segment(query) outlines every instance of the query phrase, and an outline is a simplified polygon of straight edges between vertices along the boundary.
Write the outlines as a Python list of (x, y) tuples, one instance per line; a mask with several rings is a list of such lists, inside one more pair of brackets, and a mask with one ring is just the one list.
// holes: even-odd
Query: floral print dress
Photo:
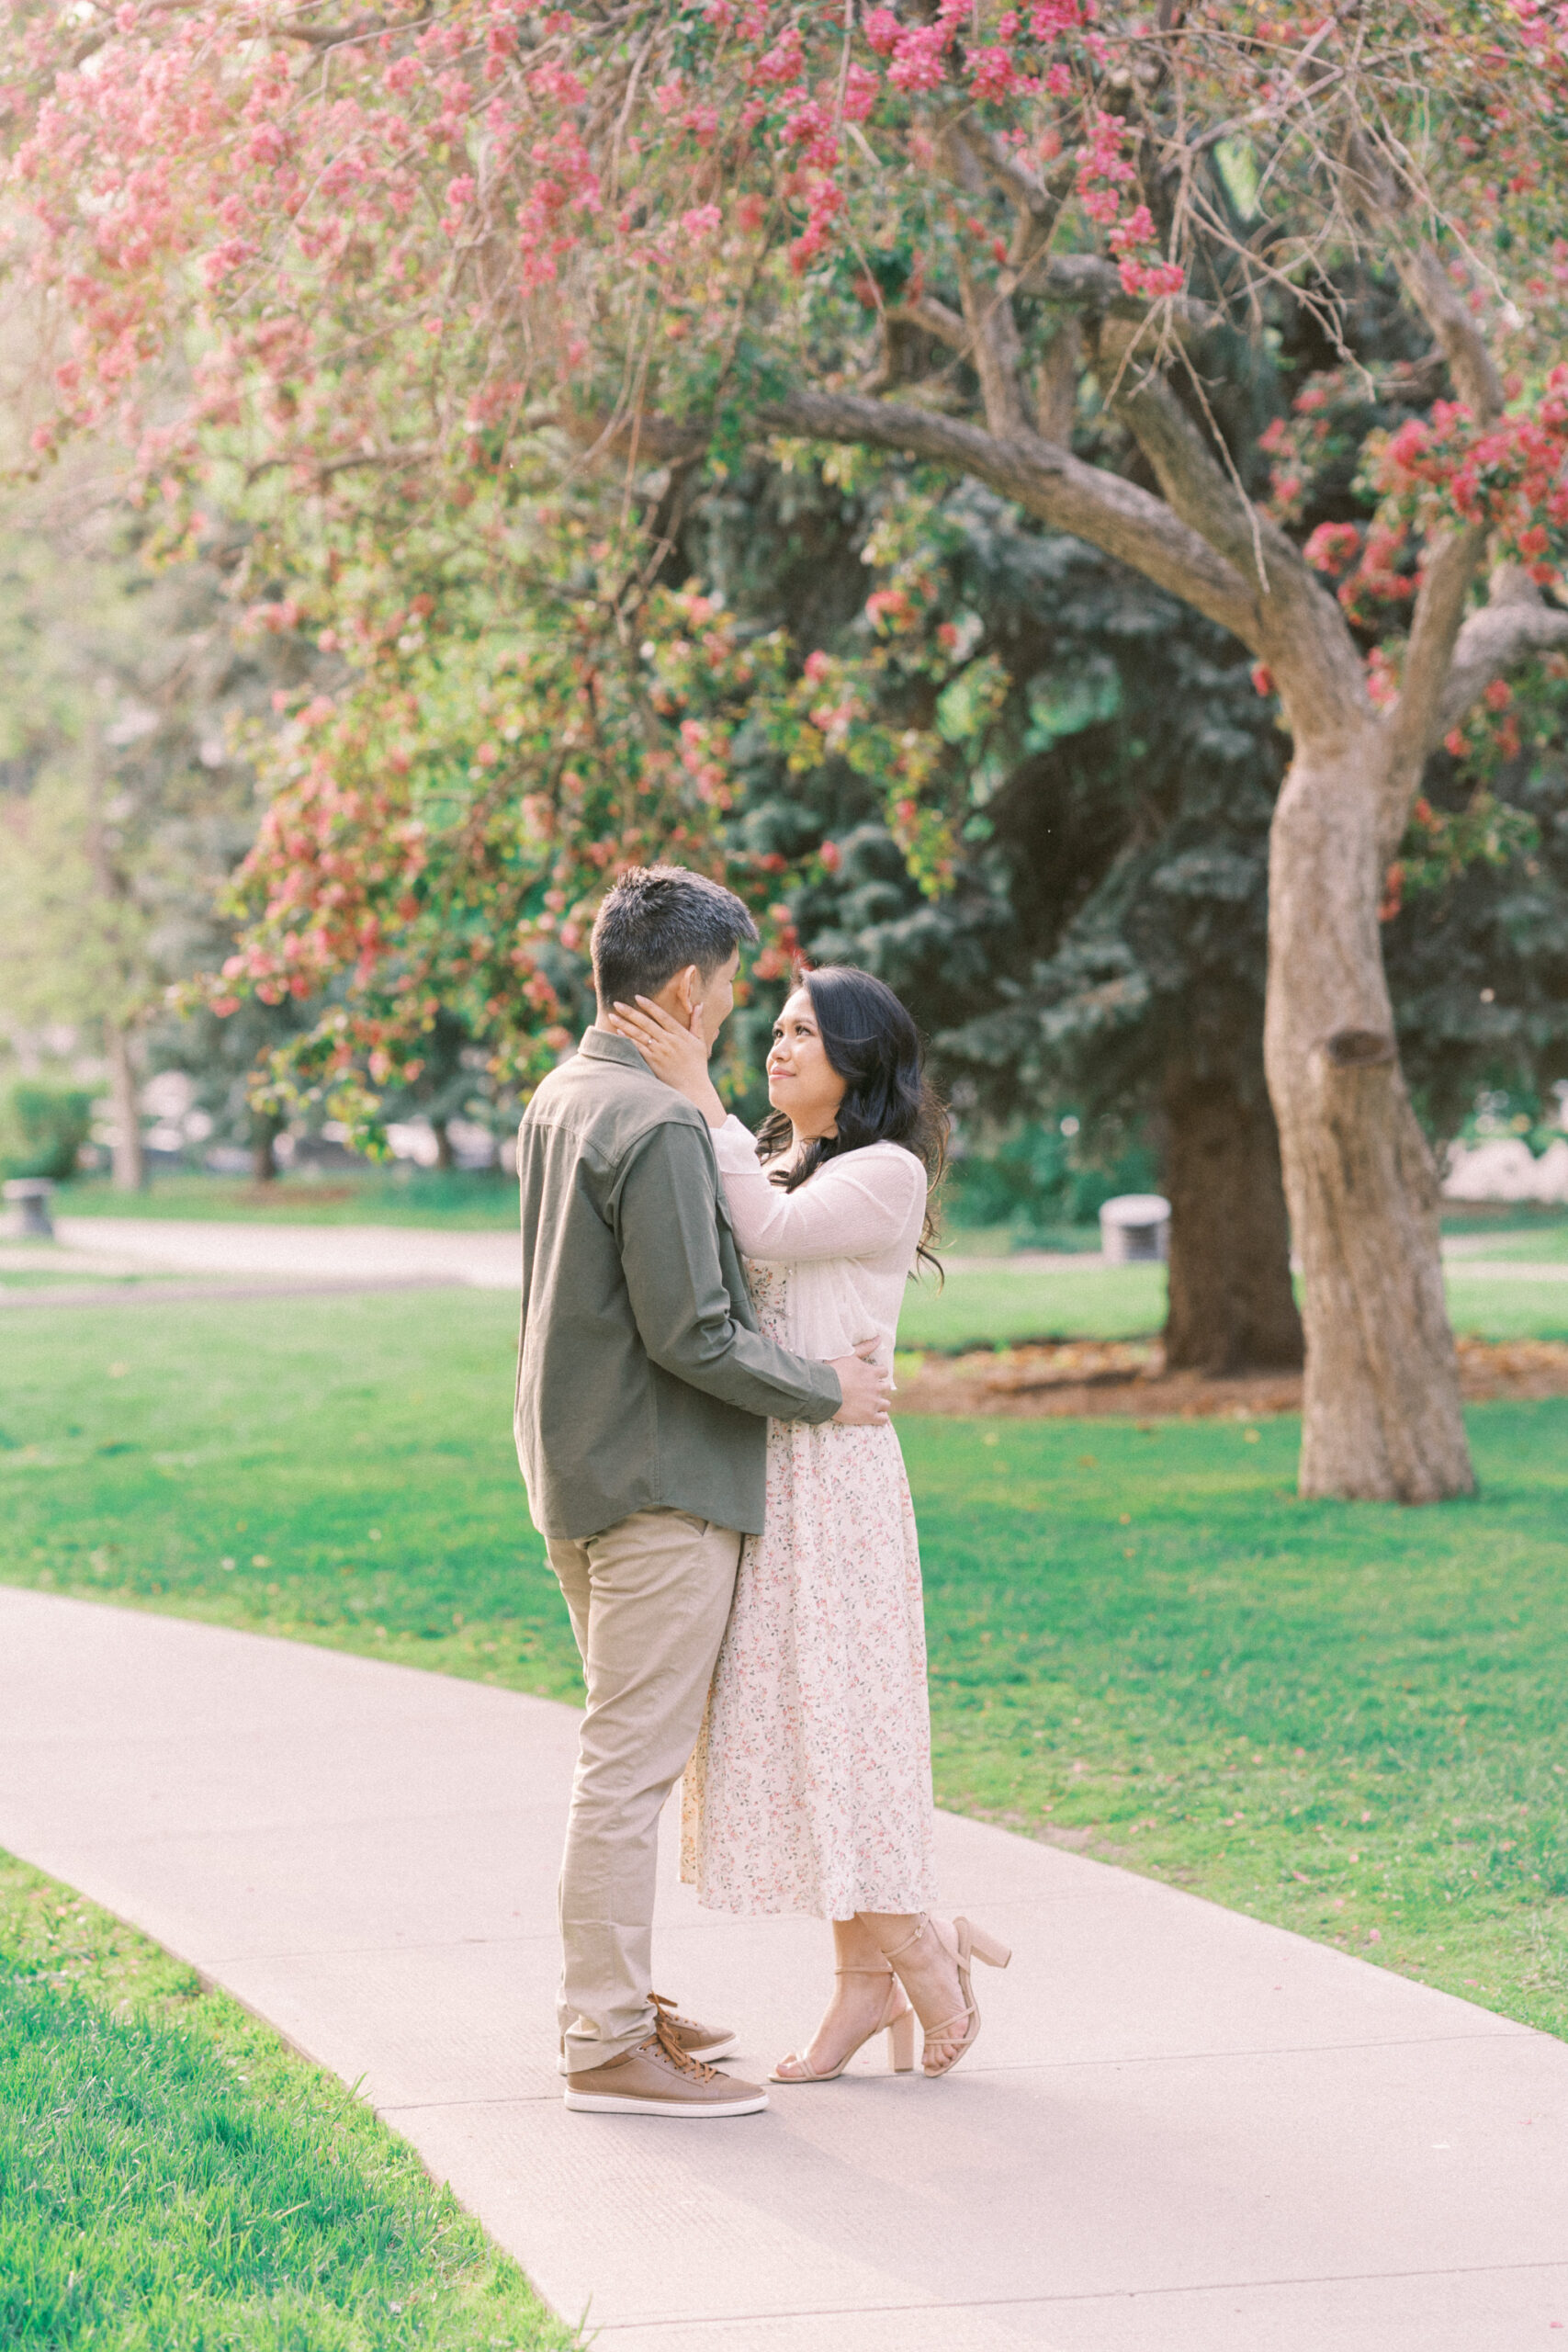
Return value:
[[(894, 1429), (770, 1422), (764, 1532), (745, 1539), (732, 1613), (683, 1789), (682, 1873), (706, 1908), (746, 1914), (807, 1913), (843, 1920), (863, 1910), (907, 1913), (931, 1907), (935, 1893), (926, 1655), (917, 1532), (904, 1463)], [(761, 1329), (797, 1354), (841, 1356), (874, 1332), (890, 1358), (897, 1313), (923, 1221), (927, 1184), (919, 1161), (897, 1146), (881, 1143), (829, 1161), (792, 1195), (770, 1182), (746, 1129), (731, 1119), (715, 1136), (727, 1205), (746, 1261)]]

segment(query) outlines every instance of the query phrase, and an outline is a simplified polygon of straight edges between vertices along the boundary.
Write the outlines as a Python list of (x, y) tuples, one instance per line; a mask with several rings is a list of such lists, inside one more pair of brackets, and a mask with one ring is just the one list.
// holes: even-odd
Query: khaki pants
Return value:
[(562, 2072), (584, 2072), (635, 2049), (654, 2030), (655, 2015), (649, 1997), (659, 1817), (670, 1792), (691, 1758), (732, 1600), (742, 1537), (682, 1511), (639, 1511), (582, 1543), (549, 1538), (548, 1557), (566, 1598), (588, 1688), (558, 1894), (563, 1961), (558, 2012), (565, 2046)]

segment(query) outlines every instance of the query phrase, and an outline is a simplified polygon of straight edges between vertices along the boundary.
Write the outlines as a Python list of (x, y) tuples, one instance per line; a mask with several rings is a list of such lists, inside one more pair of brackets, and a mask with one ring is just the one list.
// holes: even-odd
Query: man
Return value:
[(576, 2109), (722, 2118), (764, 2109), (766, 2093), (701, 2063), (735, 2038), (681, 2019), (650, 1988), (658, 1816), (693, 1750), (732, 1598), (742, 1537), (762, 1529), (766, 1418), (873, 1424), (886, 1419), (889, 1380), (864, 1352), (822, 1364), (795, 1357), (759, 1333), (720, 1188), (709, 1128), (698, 1111), (653, 1076), (634, 1046), (603, 1025), (610, 1005), (651, 997), (712, 1046), (731, 1007), (740, 944), (758, 936), (744, 904), (705, 876), (665, 865), (627, 872), (604, 900), (591, 939), (599, 1015), (574, 1057), (544, 1080), (521, 1125), (518, 1148), (523, 1236), (523, 1310), (514, 1430), (531, 1510), (567, 1600), (588, 1690), (559, 1891), (563, 1960), (559, 2015), (566, 2106)]

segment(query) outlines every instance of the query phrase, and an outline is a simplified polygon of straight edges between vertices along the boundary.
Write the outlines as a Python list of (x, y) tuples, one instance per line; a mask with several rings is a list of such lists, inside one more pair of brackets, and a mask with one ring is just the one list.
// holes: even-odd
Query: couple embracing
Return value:
[(945, 1117), (922, 1076), (918, 1034), (897, 997), (872, 976), (840, 967), (807, 975), (782, 1008), (767, 1065), (771, 1115), (756, 1137), (725, 1113), (707, 1072), (752, 919), (733, 894), (685, 869), (659, 865), (625, 874), (604, 901), (592, 935), (598, 1015), (576, 1056), (543, 1081), (522, 1123), (523, 1320), (514, 1426), (530, 1504), (568, 1605), (588, 1689), (560, 1885), (560, 2034), (566, 2104), (576, 2110), (724, 2118), (764, 2109), (768, 2093), (712, 2065), (735, 2035), (689, 2019), (651, 1986), (658, 1817), (683, 1773), (682, 1871), (705, 1906), (736, 1914), (811, 1913), (832, 1922), (835, 1988), (813, 2040), (773, 2072), (778, 2084), (829, 2081), (877, 2030), (887, 2030), (894, 2066), (911, 2070), (918, 2018), (927, 2075), (948, 2072), (979, 2031), (970, 1963), (1009, 1955), (966, 1921), (935, 1919), (929, 1715), (919, 1566), (909, 1491), (888, 1410), (893, 1340), (905, 1283), (929, 1234), (928, 1185), (941, 1162)]

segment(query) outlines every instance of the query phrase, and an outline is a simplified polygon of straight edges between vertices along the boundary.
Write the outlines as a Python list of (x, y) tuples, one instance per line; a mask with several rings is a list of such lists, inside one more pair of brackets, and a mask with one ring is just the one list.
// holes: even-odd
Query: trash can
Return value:
[(1120, 1195), (1105, 1203), (1100, 1212), (1102, 1253), (1108, 1263), (1165, 1261), (1168, 1255), (1170, 1204), (1164, 1197), (1151, 1194)]
[(43, 1178), (17, 1178), (4, 1182), (3, 1194), (11, 1213), (8, 1221), (10, 1238), (52, 1240), (54, 1237), (50, 1204), (54, 1186), (52, 1181)]

